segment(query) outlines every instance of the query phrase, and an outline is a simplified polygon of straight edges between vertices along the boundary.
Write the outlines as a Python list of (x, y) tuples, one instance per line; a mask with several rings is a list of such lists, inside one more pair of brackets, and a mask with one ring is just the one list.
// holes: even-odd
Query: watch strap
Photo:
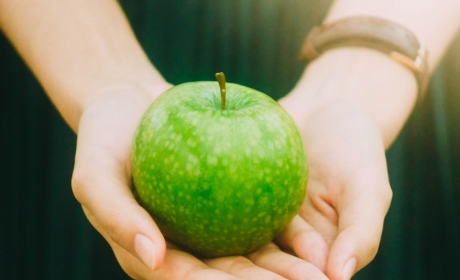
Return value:
[(324, 52), (330, 49), (342, 47), (366, 47), (380, 51), (388, 55), (394, 60), (402, 64), (413, 72), (417, 81), (419, 94), (418, 95), (418, 100), (422, 100), (428, 81), (427, 53), (425, 48), (420, 43), (415, 34), (405, 27), (397, 23), (382, 18), (366, 16), (356, 16), (341, 19), (334, 22), (317, 27), (311, 30), (305, 41), (299, 54), (299, 59), (313, 60)]

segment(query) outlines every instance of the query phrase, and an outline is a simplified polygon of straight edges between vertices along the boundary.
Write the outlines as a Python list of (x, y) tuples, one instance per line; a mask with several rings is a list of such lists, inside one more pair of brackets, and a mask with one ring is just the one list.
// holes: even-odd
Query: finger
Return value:
[(325, 187), (310, 177), (308, 188), (308, 191), (303, 204), (299, 212), (299, 216), (301, 217), (324, 238), (329, 245), (334, 241), (337, 235), (338, 215), (336, 210), (334, 207), (328, 191)]
[(210, 267), (223, 271), (246, 280), (288, 280), (274, 273), (257, 266), (248, 259), (242, 256), (229, 256), (231, 257), (226, 257), (211, 259), (206, 259), (202, 261)]
[(383, 227), (383, 222), (389, 207), (392, 195), (389, 185), (382, 185), (382, 187), (373, 187), (371, 192), (362, 191), (363, 189), (357, 188), (344, 194), (343, 205), (339, 207), (339, 233), (330, 250), (327, 268), (327, 274), (331, 280), (349, 280), (353, 274), (368, 264), (376, 255), (381, 238)]
[(158, 268), (162, 263), (165, 250), (165, 241), (160, 231), (148, 213), (136, 202), (130, 189), (130, 183), (125, 174), (123, 165), (114, 157), (104, 151), (88, 151), (83, 150), (77, 151), (75, 167), (72, 182), (72, 187), (76, 198), (83, 206), (88, 217), (93, 225), (103, 235), (108, 237), (127, 251), (141, 260), (151, 270)]
[(218, 270), (209, 267), (201, 261), (189, 254), (182, 251), (170, 248), (167, 249), (162, 267), (155, 271), (149, 269), (135, 257), (114, 242), (112, 245), (118, 261), (126, 273), (132, 278), (138, 280), (204, 280), (241, 280), (239, 278)]
[(277, 243), (284, 248), (287, 248), (291, 250), (300, 258), (314, 265), (325, 273), (329, 247), (324, 238), (300, 216), (295, 216), (293, 220), (286, 230), (276, 239)]
[(254, 264), (271, 271), (288, 279), (293, 280), (326, 280), (328, 279), (316, 266), (296, 257), (281, 251), (274, 243), (269, 243), (269, 244), (252, 253), (247, 256)]
[(151, 270), (142, 262), (138, 258), (134, 256), (116, 243), (111, 240), (109, 243), (113, 251), (118, 262), (125, 273), (130, 277), (136, 280), (153, 279), (153, 270)]

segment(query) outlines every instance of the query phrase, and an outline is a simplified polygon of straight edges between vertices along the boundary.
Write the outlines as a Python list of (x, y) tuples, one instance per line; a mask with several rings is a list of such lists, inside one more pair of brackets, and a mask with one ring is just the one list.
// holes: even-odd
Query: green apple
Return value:
[(300, 134), (292, 119), (280, 105), (265, 94), (250, 88), (230, 83), (221, 82), (221, 89), (217, 82), (197, 82), (181, 84), (164, 92), (147, 110), (136, 131), (132, 154), (132, 168), (135, 187), (141, 203), (150, 213), (166, 238), (195, 254), (207, 257), (245, 254), (262, 246), (270, 241), (285, 229), (298, 211), (306, 193), (307, 171), (306, 155)]

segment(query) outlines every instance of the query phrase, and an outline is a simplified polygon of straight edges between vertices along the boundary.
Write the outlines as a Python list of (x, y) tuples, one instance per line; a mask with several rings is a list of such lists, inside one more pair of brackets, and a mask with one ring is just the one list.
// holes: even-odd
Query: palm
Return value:
[[(337, 268), (335, 263), (344, 263), (339, 259), (366, 254), (366, 258), (358, 265), (357, 269), (367, 264), (374, 256), (379, 242), (384, 216), (388, 208), (387, 202), (389, 190), (384, 151), (380, 133), (375, 124), (365, 113), (345, 106), (332, 106), (315, 112), (314, 116), (302, 118), (292, 114), (301, 131), (304, 140), (309, 161), (309, 177), (307, 194), (298, 216), (286, 233), (280, 238), (280, 242), (294, 251), (302, 258), (314, 263), (332, 279), (342, 279), (342, 267)], [(355, 242), (359, 242), (372, 244), (364, 253)], [(290, 108), (285, 106), (289, 113)]]

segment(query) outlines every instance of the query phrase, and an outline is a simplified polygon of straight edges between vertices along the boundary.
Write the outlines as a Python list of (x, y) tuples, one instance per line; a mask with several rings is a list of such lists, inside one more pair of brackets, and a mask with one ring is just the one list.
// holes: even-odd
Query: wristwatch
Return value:
[(382, 18), (367, 16), (355, 16), (338, 20), (334, 22), (313, 28), (306, 38), (299, 54), (299, 59), (304, 60), (313, 60), (329, 49), (352, 46), (357, 47), (365, 47), (377, 50), (389, 55), (392, 59), (408, 68), (414, 73), (418, 86), (418, 101), (422, 100), (426, 89), (429, 77), (427, 63), (427, 53), (426, 49), (419, 41), (415, 34), (405, 27), (397, 23)]

